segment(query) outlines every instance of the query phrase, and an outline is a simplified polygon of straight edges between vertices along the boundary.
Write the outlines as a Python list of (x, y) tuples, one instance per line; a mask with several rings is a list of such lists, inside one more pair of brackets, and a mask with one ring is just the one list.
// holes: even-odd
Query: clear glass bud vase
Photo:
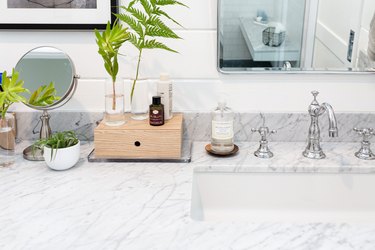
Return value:
[[(148, 118), (149, 108), (150, 103), (151, 105), (151, 101), (150, 84), (149, 79), (138, 79), (135, 85), (133, 96), (131, 100), (131, 118), (135, 120), (144, 120)], [(130, 82), (133, 84), (134, 79)]]
[(16, 122), (14, 114), (8, 113), (7, 113), (5, 117), (5, 119), (0, 118), (0, 166), (8, 166), (14, 163), (15, 159), (15, 150), (16, 126)]
[(125, 124), (124, 107), (124, 83), (122, 79), (118, 78), (115, 83), (111, 79), (107, 79), (105, 86), (105, 118), (104, 120), (106, 125), (111, 126), (120, 126)]

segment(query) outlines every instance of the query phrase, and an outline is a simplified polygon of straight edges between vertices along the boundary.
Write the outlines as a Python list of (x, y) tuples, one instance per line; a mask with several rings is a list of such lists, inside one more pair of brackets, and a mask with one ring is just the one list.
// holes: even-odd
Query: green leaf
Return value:
[(2, 85), (3, 91), (1, 92), (0, 103), (0, 110), (2, 117), (3, 119), (8, 109), (13, 103), (20, 102), (24, 102), (27, 100), (20, 94), (29, 93), (27, 89), (23, 87), (24, 82), (23, 81), (18, 79), (19, 75), (19, 73), (13, 69), (12, 72), (12, 76), (9, 78), (6, 71), (4, 71), (2, 81)]
[(99, 48), (97, 52), (101, 55), (104, 62), (104, 66), (107, 72), (111, 77), (114, 81), (116, 79), (118, 72), (118, 58), (119, 50), (124, 42), (130, 39), (130, 34), (127, 29), (120, 24), (119, 19), (116, 19), (111, 28), (110, 22), (108, 22), (105, 30), (101, 33), (95, 29), (96, 42)]
[(179, 5), (189, 8), (189, 7), (181, 2), (173, 0), (156, 0), (156, 5), (164, 6), (169, 5)]
[(37, 90), (35, 90), (29, 99), (28, 103), (31, 105), (36, 106), (48, 106), (52, 104), (56, 101), (60, 100), (60, 97), (56, 96), (57, 91), (56, 90), (52, 81), (48, 86), (44, 85), (40, 86)]
[(129, 32), (129, 40), (138, 50), (138, 60), (136, 68), (136, 72), (131, 90), (130, 98), (132, 102), (132, 99), (136, 83), (138, 79), (140, 66), (142, 55), (142, 49), (161, 49), (176, 53), (178, 53), (177, 51), (170, 48), (164, 44), (153, 39), (149, 40), (148, 38), (161, 37), (175, 39), (180, 39), (180, 37), (159, 18), (163, 17), (173, 22), (182, 27), (179, 23), (165, 12), (162, 7), (169, 5), (172, 6), (174, 5), (187, 6), (181, 2), (174, 0), (133, 0), (126, 6), (120, 6), (125, 13), (117, 14), (117, 18), (127, 24), (134, 32)]
[(36, 149), (42, 149), (45, 147), (51, 148), (51, 162), (55, 158), (57, 150), (63, 148), (67, 148), (75, 145), (79, 143), (79, 139), (74, 131), (65, 131), (63, 132), (59, 132), (52, 135), (48, 138), (44, 139), (41, 139), (35, 142), (32, 146), (32, 150), (34, 153)]
[(141, 23), (137, 21), (137, 20), (133, 18), (130, 15), (123, 13), (119, 14), (116, 14), (116, 15), (119, 19), (125, 23), (141, 37), (143, 37), (144, 34), (143, 29)]
[(149, 0), (140, 0), (141, 4), (148, 15), (151, 16), (153, 12), (153, 10), (152, 5), (147, 1)]
[(154, 26), (154, 27), (151, 26), (150, 28), (149, 26), (146, 32), (147, 35), (153, 37), (159, 37), (172, 38), (179, 39), (180, 37), (173, 32), (168, 31), (159, 27)]
[(176, 24), (181, 27), (184, 27), (181, 24), (171, 17), (165, 12), (159, 8), (155, 8), (154, 13), (155, 14), (161, 16), (163, 16), (170, 20)]
[(176, 53), (178, 53), (178, 52), (168, 47), (162, 43), (157, 41), (154, 38), (153, 40), (149, 40), (144, 42), (144, 46), (142, 46), (146, 49), (161, 49)]

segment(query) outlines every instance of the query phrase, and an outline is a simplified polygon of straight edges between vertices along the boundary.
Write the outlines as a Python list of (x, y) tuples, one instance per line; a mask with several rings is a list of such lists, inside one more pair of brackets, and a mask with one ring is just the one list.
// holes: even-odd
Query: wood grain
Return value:
[(177, 159), (181, 157), (182, 139), (182, 134), (183, 114), (175, 114), (171, 120), (166, 121), (165, 125), (161, 126), (150, 126), (148, 120), (141, 121), (137, 121), (127, 118), (127, 123), (121, 126), (113, 127), (107, 126), (102, 121), (95, 130), (94, 133), (95, 155), (99, 157), (117, 157), (130, 158), (153, 159)]

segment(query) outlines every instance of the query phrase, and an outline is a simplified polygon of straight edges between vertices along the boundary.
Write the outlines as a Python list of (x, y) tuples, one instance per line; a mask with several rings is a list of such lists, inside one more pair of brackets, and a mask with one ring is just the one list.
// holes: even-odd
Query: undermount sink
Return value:
[(214, 172), (194, 171), (191, 210), (191, 219), (198, 220), (232, 221), (267, 222), (345, 222), (349, 223), (364, 222), (375, 223), (375, 174), (339, 173), (276, 173)]

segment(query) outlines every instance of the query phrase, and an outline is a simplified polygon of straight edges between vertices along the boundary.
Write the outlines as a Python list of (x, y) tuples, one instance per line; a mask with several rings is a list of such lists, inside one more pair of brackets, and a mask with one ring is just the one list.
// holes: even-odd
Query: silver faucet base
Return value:
[(259, 158), (268, 159), (273, 157), (273, 153), (269, 151), (267, 152), (263, 152), (259, 150), (258, 150), (254, 152), (254, 155)]
[(375, 159), (375, 155), (370, 151), (371, 152), (364, 152), (361, 150), (360, 150), (354, 154), (357, 158), (364, 160), (373, 160)]
[(322, 152), (324, 151), (306, 151), (306, 149), (303, 153), (303, 156), (307, 158), (314, 159), (322, 159), (326, 158), (326, 155)]

